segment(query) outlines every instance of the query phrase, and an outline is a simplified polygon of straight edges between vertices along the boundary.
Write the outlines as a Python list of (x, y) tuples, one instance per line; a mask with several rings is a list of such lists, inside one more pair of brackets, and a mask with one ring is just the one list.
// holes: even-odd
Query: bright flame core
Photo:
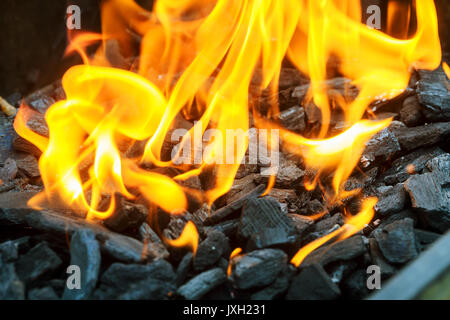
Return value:
[[(306, 167), (316, 170), (317, 176), (308, 188), (313, 188), (323, 172), (333, 172), (333, 194), (326, 196), (334, 202), (346, 196), (342, 186), (356, 166), (367, 142), (373, 135), (389, 125), (390, 120), (378, 121), (361, 120), (374, 100), (397, 97), (407, 87), (413, 68), (432, 69), (439, 67), (441, 56), (435, 5), (432, 0), (414, 1), (417, 20), (417, 29), (414, 36), (406, 38), (409, 25), (400, 26), (401, 40), (361, 24), (361, 9), (359, 0), (216, 0), (157, 0), (152, 12), (145, 11), (132, 0), (109, 0), (102, 3), (102, 35), (86, 33), (73, 38), (67, 53), (78, 51), (86, 64), (73, 67), (64, 74), (63, 86), (68, 99), (53, 104), (45, 114), (50, 133), (48, 139), (33, 132), (26, 126), (27, 107), (22, 107), (15, 121), (15, 129), (21, 136), (35, 144), (43, 153), (39, 162), (46, 193), (29, 203), (36, 206), (42, 200), (61, 203), (84, 213), (89, 218), (105, 219), (114, 212), (114, 199), (106, 211), (98, 211), (101, 200), (118, 192), (130, 199), (134, 198), (136, 189), (151, 203), (172, 214), (184, 213), (188, 205), (186, 194), (193, 191), (179, 185), (174, 179), (142, 169), (142, 165), (158, 167), (175, 167), (183, 171), (183, 178), (198, 174), (215, 165), (215, 185), (201, 194), (202, 200), (211, 204), (230, 189), (239, 166), (246, 153), (248, 142), (233, 150), (227, 150), (224, 141), (212, 140), (200, 166), (180, 166), (161, 159), (163, 142), (176, 118), (179, 114), (199, 120), (189, 133), (215, 128), (226, 136), (226, 131), (232, 129), (248, 132), (250, 110), (258, 128), (279, 128), (283, 144), (304, 158)], [(282, 64), (286, 57), (312, 81), (307, 98), (320, 109), (321, 127), (317, 137), (309, 139), (282, 128), (270, 118), (279, 112), (276, 100), (264, 114), (249, 102), (249, 89), (255, 69), (262, 69), (260, 92), (267, 90), (276, 93)], [(298, 266), (309, 252), (338, 234), (345, 238), (356, 232), (372, 219), (375, 200), (366, 199), (360, 214), (350, 218), (343, 229), (304, 248), (292, 260)], [(360, 90), (356, 99), (348, 102), (344, 96), (329, 95), (324, 82), (327, 78), (327, 64), (331, 57), (339, 59), (339, 72)], [(329, 127), (332, 111), (338, 107), (344, 113), (347, 129), (337, 136), (329, 137)], [(198, 233), (189, 223), (179, 240), (168, 241), (173, 245), (188, 245), (195, 251)], [(126, 156), (122, 148), (143, 140), (147, 146), (140, 157), (131, 159)], [(118, 63), (127, 65), (126, 57), (135, 56), (136, 34), (140, 37), (139, 58), (128, 64), (134, 72), (113, 67)], [(214, 155), (232, 153), (236, 160), (234, 164), (214, 164)], [(97, 41), (103, 41), (97, 53), (90, 59), (83, 48)], [(398, 8), (390, 6), (388, 26), (391, 30), (399, 14)], [(405, 20), (409, 21), (412, 10), (409, 6)], [(188, 144), (191, 140), (183, 139), (182, 144)]]

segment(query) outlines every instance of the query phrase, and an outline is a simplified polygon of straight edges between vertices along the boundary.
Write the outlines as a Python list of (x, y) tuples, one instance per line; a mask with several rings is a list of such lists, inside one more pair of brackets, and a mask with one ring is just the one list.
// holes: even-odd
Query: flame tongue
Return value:
[[(28, 108), (22, 107), (15, 121), (16, 131), (43, 151), (39, 164), (45, 188), (45, 198), (51, 202), (56, 201), (83, 212), (89, 217), (105, 219), (113, 212), (115, 205), (113, 199), (105, 212), (97, 211), (101, 200), (118, 192), (133, 200), (136, 189), (151, 203), (172, 214), (179, 214), (187, 209), (186, 192), (193, 192), (176, 183), (214, 166), (215, 178), (213, 186), (197, 197), (210, 204), (229, 190), (249, 144), (249, 89), (255, 69), (262, 69), (261, 91), (278, 92), (278, 81), (283, 60), (287, 56), (301, 72), (310, 77), (311, 84), (307, 99), (321, 111), (321, 130), (315, 139), (308, 139), (283, 128), (269, 119), (279, 111), (276, 100), (266, 111), (252, 110), (256, 127), (263, 129), (278, 129), (283, 143), (304, 158), (306, 167), (318, 173), (309, 189), (314, 188), (323, 172), (333, 172), (331, 200), (337, 201), (347, 195), (341, 187), (356, 166), (367, 141), (375, 134), (389, 125), (390, 120), (378, 121), (361, 120), (370, 104), (377, 99), (393, 98), (406, 88), (413, 67), (433, 69), (439, 66), (441, 57), (435, 6), (432, 0), (414, 1), (418, 27), (413, 37), (407, 38), (409, 26), (393, 25), (400, 12), (394, 5), (389, 7), (388, 29), (400, 37), (395, 38), (361, 23), (360, 0), (283, 0), (252, 0), (240, 1), (218, 0), (157, 1), (151, 13), (144, 10), (131, 0), (109, 0), (102, 4), (102, 35), (88, 33), (73, 37), (67, 52), (79, 51), (86, 65), (71, 67), (64, 76), (62, 83), (68, 99), (56, 103), (47, 110), (46, 118), (50, 133), (49, 138), (33, 133), (26, 125)], [(162, 146), (174, 120), (180, 114), (198, 120), (182, 138), (178, 154), (170, 161), (161, 160)], [(340, 60), (339, 72), (350, 80), (359, 90), (357, 97), (351, 101), (339, 94), (329, 95), (329, 88), (322, 84), (328, 77), (327, 64), (332, 56)], [(350, 218), (346, 227), (308, 246), (313, 249), (338, 234), (347, 238), (371, 220), (376, 199), (364, 200), (362, 213)], [(180, 239), (166, 241), (173, 246), (189, 245), (195, 252), (198, 235), (194, 225), (188, 224)], [(112, 67), (111, 57), (121, 57), (123, 65), (131, 64), (124, 58), (134, 55), (136, 33), (140, 36), (140, 58), (130, 65), (137, 73)], [(334, 137), (329, 137), (329, 124), (334, 109), (340, 109), (345, 116), (346, 130)], [(184, 173), (174, 179), (142, 169), (141, 164), (160, 167), (173, 166)], [(124, 146), (137, 141), (147, 144), (140, 158), (130, 159), (124, 156)], [(201, 159), (189, 165), (177, 165), (176, 161), (186, 149), (193, 151), (189, 157)], [(92, 59), (82, 49), (96, 41), (103, 41)], [(293, 263), (298, 265), (309, 251), (305, 249), (294, 258)], [(227, 140), (230, 130), (241, 143), (230, 145)], [(202, 137), (209, 129), (215, 129), (213, 137), (207, 141)], [(413, 13), (409, 6), (405, 22)], [(207, 142), (203, 150), (198, 143)], [(274, 184), (273, 176), (269, 188)]]

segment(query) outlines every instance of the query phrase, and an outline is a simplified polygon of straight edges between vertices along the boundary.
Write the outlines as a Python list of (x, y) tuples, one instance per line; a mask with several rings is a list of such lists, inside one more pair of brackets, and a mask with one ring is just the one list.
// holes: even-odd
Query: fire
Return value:
[(189, 247), (195, 256), (197, 250), (199, 237), (198, 234), (197, 230), (194, 223), (190, 221), (188, 221), (182, 232), (182, 233), (178, 239), (173, 240), (165, 238), (164, 239), (165, 242), (174, 247)]
[[(282, 142), (287, 149), (303, 157), (306, 167), (317, 173), (313, 181), (305, 181), (306, 189), (314, 189), (323, 174), (333, 173), (332, 194), (323, 194), (327, 201), (337, 201), (349, 195), (341, 187), (357, 165), (366, 143), (373, 135), (389, 125), (390, 119), (380, 121), (362, 120), (374, 100), (393, 98), (405, 91), (413, 68), (432, 69), (439, 67), (441, 56), (435, 7), (432, 0), (414, 1), (418, 27), (410, 38), (407, 22), (414, 10), (408, 6), (404, 25), (394, 24), (401, 10), (393, 5), (389, 6), (388, 28), (396, 37), (368, 27), (361, 22), (360, 0), (247, 0), (243, 1), (217, 0), (156, 1), (152, 12), (148, 12), (131, 0), (109, 0), (102, 3), (102, 34), (71, 34), (67, 54), (77, 52), (83, 57), (84, 65), (73, 67), (66, 72), (62, 82), (67, 98), (52, 105), (45, 114), (50, 133), (48, 138), (39, 135), (27, 128), (26, 121), (30, 108), (22, 105), (15, 122), (15, 128), (19, 135), (35, 144), (43, 153), (38, 162), (46, 192), (28, 203), (36, 207), (42, 202), (61, 203), (91, 218), (106, 219), (114, 210), (114, 193), (120, 193), (130, 200), (141, 194), (152, 204), (171, 214), (182, 214), (188, 207), (186, 194), (192, 194), (210, 205), (229, 190), (248, 146), (248, 136), (242, 136), (242, 143), (230, 149), (224, 141), (228, 129), (246, 133), (249, 128), (249, 112), (253, 113), (256, 128), (264, 129), (279, 129)], [(258, 110), (249, 96), (249, 89), (255, 70), (262, 70), (260, 89), (276, 93), (282, 64), (286, 56), (312, 82), (306, 99), (320, 109), (321, 125), (317, 136), (307, 138), (282, 128), (272, 118), (280, 111), (276, 100), (268, 110)], [(193, 158), (200, 152), (201, 164), (177, 165), (181, 150), (169, 162), (161, 158), (163, 142), (177, 117), (197, 120), (188, 135), (213, 128), (222, 133), (199, 151), (185, 135), (180, 145), (194, 149)], [(343, 228), (302, 248), (292, 261), (297, 266), (310, 251), (339, 234), (341, 238), (351, 236), (371, 220), (376, 199), (366, 199), (359, 214), (350, 218)], [(324, 82), (328, 77), (327, 64), (332, 57), (339, 59), (339, 73), (351, 80), (360, 92), (352, 102), (341, 95), (330, 95)], [(199, 195), (177, 183), (191, 176), (198, 175), (211, 167), (215, 168), (214, 185)], [(172, 246), (189, 245), (195, 253), (198, 234), (193, 223), (188, 223), (180, 239), (167, 241)], [(344, 114), (346, 129), (337, 135), (330, 137), (329, 128), (332, 115), (338, 109)], [(181, 170), (183, 174), (172, 179), (144, 168), (169, 166)], [(126, 157), (126, 148), (136, 142), (145, 142), (145, 148), (138, 158)], [(85, 48), (98, 41), (100, 45), (94, 56), (86, 55)], [(111, 199), (107, 211), (99, 211), (99, 205), (103, 199)], [(218, 155), (226, 155), (233, 163), (218, 162)], [(269, 192), (275, 181), (273, 176), (264, 195)], [(140, 40), (137, 53), (137, 36)]]

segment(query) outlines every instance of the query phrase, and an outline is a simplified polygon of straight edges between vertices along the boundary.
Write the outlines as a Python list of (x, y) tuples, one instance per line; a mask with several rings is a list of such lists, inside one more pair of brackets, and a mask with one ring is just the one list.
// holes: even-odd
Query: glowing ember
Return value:
[[(86, 64), (73, 67), (65, 73), (62, 83), (68, 99), (53, 104), (45, 114), (50, 133), (48, 138), (38, 135), (26, 127), (27, 114), (33, 111), (22, 105), (15, 122), (15, 128), (19, 135), (35, 144), (43, 152), (39, 165), (46, 193), (31, 200), (29, 205), (38, 206), (48, 203), (61, 203), (91, 218), (106, 219), (114, 210), (114, 193), (120, 193), (129, 199), (135, 198), (138, 192), (152, 204), (171, 214), (182, 214), (188, 206), (186, 194), (194, 195), (202, 201), (210, 204), (229, 191), (248, 146), (249, 112), (253, 113), (256, 128), (265, 129), (279, 129), (282, 142), (287, 149), (303, 157), (306, 167), (317, 173), (313, 181), (304, 181), (308, 190), (314, 189), (323, 174), (334, 173), (331, 192), (323, 196), (330, 204), (350, 195), (343, 190), (343, 185), (357, 165), (366, 143), (373, 135), (389, 125), (390, 119), (379, 121), (361, 120), (374, 100), (393, 98), (403, 92), (408, 84), (412, 68), (433, 69), (440, 65), (441, 53), (437, 29), (436, 11), (432, 0), (414, 1), (418, 27), (413, 37), (407, 39), (409, 15), (402, 30), (389, 30), (399, 36), (395, 38), (361, 23), (360, 0), (283, 0), (255, 0), (239, 1), (219, 0), (157, 1), (152, 12), (147, 12), (131, 0), (108, 0), (102, 4), (102, 34), (72, 35), (67, 53), (78, 51)], [(276, 100), (264, 113), (249, 104), (249, 87), (256, 69), (262, 69), (261, 91), (277, 92), (281, 67), (286, 56), (312, 82), (306, 99), (320, 108), (321, 126), (318, 135), (310, 139), (286, 130), (270, 119), (279, 112)], [(191, 134), (213, 128), (222, 133), (209, 141), (198, 164), (177, 164), (181, 151), (170, 161), (161, 160), (161, 151), (165, 138), (179, 114), (198, 120), (181, 142), (181, 146), (191, 149)], [(360, 214), (348, 217), (347, 225), (329, 235), (315, 241), (299, 251), (291, 262), (298, 266), (309, 252), (336, 236), (342, 239), (360, 231), (372, 218), (376, 199), (365, 199)], [(331, 57), (339, 59), (339, 72), (360, 90), (356, 99), (349, 101), (343, 96), (334, 94), (330, 96), (324, 82), (327, 78), (327, 63)], [(215, 185), (200, 195), (176, 182), (202, 172), (215, 165)], [(141, 35), (140, 56), (129, 66), (134, 72), (113, 67), (108, 59), (116, 49), (126, 58), (134, 55), (135, 40), (130, 34)], [(189, 246), (195, 254), (198, 241), (198, 233), (193, 223), (189, 221), (179, 239), (165, 241), (172, 246)], [(333, 109), (341, 109), (345, 117), (345, 131), (330, 138), (329, 127)], [(182, 171), (182, 175), (173, 179), (143, 169), (142, 165), (160, 167), (174, 167)], [(132, 159), (125, 156), (122, 147), (138, 141), (145, 142), (145, 150), (140, 157)], [(224, 139), (230, 129), (241, 133), (242, 143), (230, 148)], [(102, 43), (92, 59), (83, 50), (97, 41)], [(399, 8), (389, 7), (388, 30), (398, 16)], [(98, 211), (101, 200), (108, 196), (112, 199), (107, 211)], [(217, 161), (219, 154), (235, 161), (225, 163)], [(269, 192), (275, 181), (273, 176), (264, 195)]]

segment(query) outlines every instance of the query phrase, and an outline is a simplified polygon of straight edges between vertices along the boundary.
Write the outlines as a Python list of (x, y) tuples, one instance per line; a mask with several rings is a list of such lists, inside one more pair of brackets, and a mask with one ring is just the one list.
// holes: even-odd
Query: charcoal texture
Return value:
[(435, 122), (450, 121), (450, 95), (447, 85), (446, 87), (447, 81), (446, 76), (442, 69), (438, 69), (433, 71), (428, 71), (422, 70), (419, 72), (421, 78), (417, 86), (417, 90), (419, 101), (423, 106), (423, 112), (427, 120)]
[(226, 275), (221, 268), (215, 268), (204, 272), (198, 275), (190, 280), (182, 286), (178, 288), (177, 293), (178, 294), (188, 300), (196, 300), (201, 298), (207, 293), (213, 289), (220, 285), (226, 281)]
[(200, 271), (212, 266), (218, 261), (221, 256), (230, 251), (230, 247), (228, 238), (222, 233), (214, 230), (209, 233), (207, 238), (199, 245), (197, 252), (193, 261), (193, 265), (195, 270)]

